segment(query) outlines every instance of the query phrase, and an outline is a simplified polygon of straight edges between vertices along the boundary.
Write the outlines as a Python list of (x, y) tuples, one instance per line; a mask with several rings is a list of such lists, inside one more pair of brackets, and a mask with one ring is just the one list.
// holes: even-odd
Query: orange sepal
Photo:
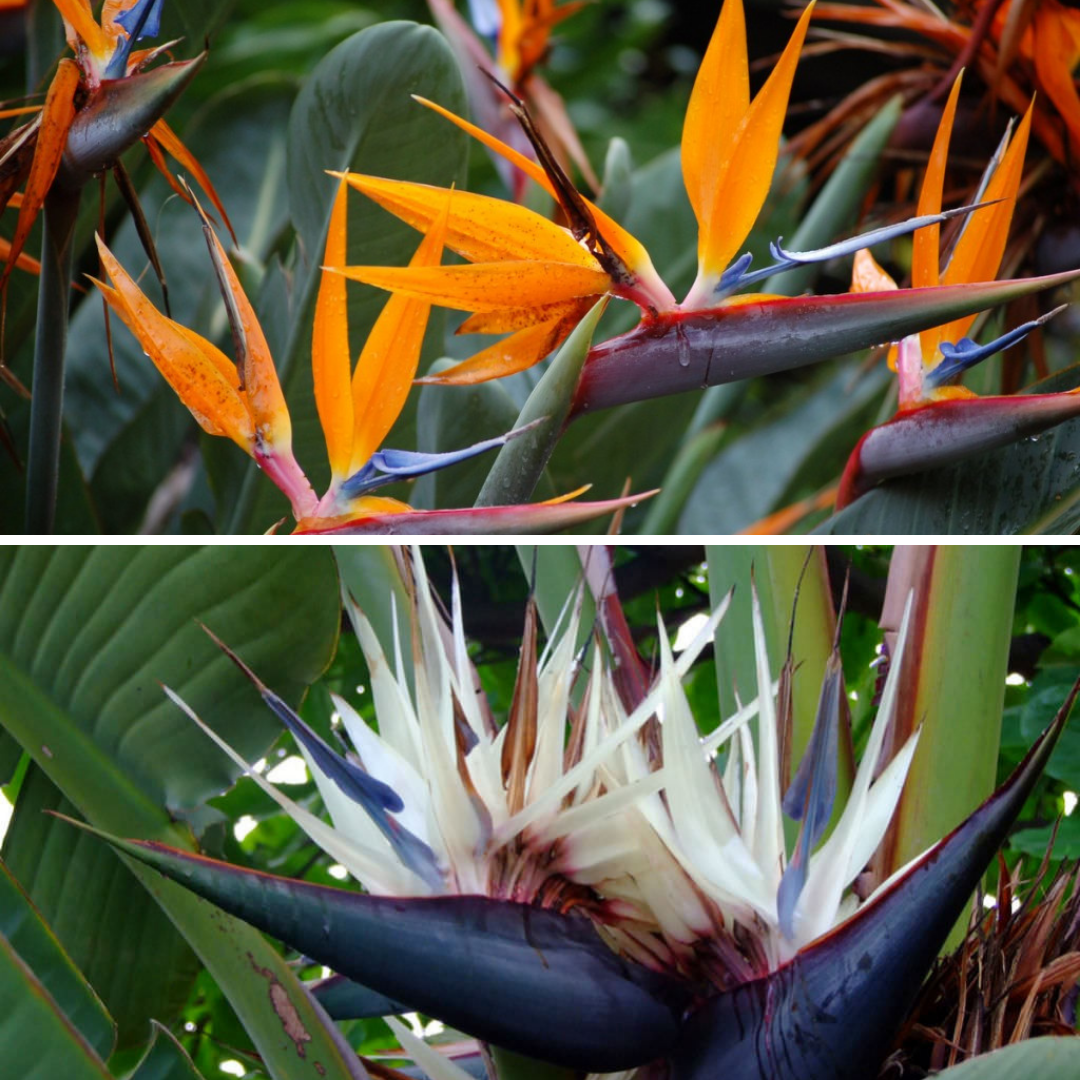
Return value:
[[(464, 192), (455, 192), (446, 235), (447, 246), (472, 262), (543, 259), (596, 268), (596, 260), (564, 229), (529, 209), (491, 197)], [(391, 180), (351, 173), (331, 173), (346, 178), (349, 184), (416, 229), (426, 232), (444, 209), (448, 195), (447, 189), (422, 184)]]
[(75, 116), (75, 94), (81, 78), (79, 68), (72, 59), (61, 59), (49, 88), (43, 108), (36, 146), (7, 262), (0, 277), (1, 291), (28, 238), (30, 231), (58, 171), (70, 128)]
[[(897, 290), (898, 286), (892, 277), (877, 263), (869, 249), (860, 249), (853, 259), (851, 293), (865, 293)], [(891, 370), (897, 371), (897, 346), (891, 345), (888, 352), (887, 362)]]
[(367, 495), (359, 497), (352, 505), (349, 512), (332, 517), (320, 516), (306, 516), (300, 518), (294, 530), (294, 534), (319, 533), (345, 527), (360, 520), (370, 517), (408, 513), (412, 512), (412, 508), (407, 504), (391, 498)]
[[(1033, 101), (1013, 135), (1000, 163), (986, 188), (983, 199), (996, 204), (969, 216), (941, 278), (945, 285), (992, 281), (996, 277), (1005, 248), (1022, 174), (1034, 107)], [(967, 332), (976, 317), (972, 315), (954, 321), (941, 328), (940, 341), (959, 341)]]
[(520, 308), (523, 301), (537, 305), (546, 305), (581, 297), (603, 295), (610, 287), (610, 278), (601, 271), (564, 263), (533, 261), (507, 261), (502, 262), (442, 267), (343, 267), (338, 270), (348, 278), (452, 308), (468, 311), (496, 311), (502, 308)]
[[(437, 112), (525, 173), (555, 199), (555, 191), (541, 166), (500, 140), (444, 108), (420, 96), (414, 95), (414, 99), (420, 104)], [(657, 275), (649, 256), (643, 245), (631, 234), (593, 203), (584, 199), (592, 213), (597, 227), (611, 248), (630, 269), (644, 278)]]
[(103, 242), (98, 238), (99, 255), (114, 288), (92, 279), (113, 310), (134, 334), (157, 368), (198, 422), (209, 434), (228, 436), (250, 455), (253, 451), (254, 428), (233, 366), (213, 355), (217, 350), (208, 342), (159, 313), (121, 266)]
[[(339, 482), (347, 477), (351, 463), (354, 426), (353, 401), (351, 387), (351, 351), (348, 328), (346, 283), (343, 276), (323, 270), (315, 309), (311, 354), (315, 401), (327, 448), (328, 456), (334, 480)], [(324, 258), (327, 264), (344, 263), (347, 259), (347, 202), (348, 188), (342, 180), (334, 201), (327, 236)]]
[[(955, 80), (940, 120), (922, 184), (916, 211), (917, 216), (937, 214), (941, 211), (945, 171), (957, 103), (963, 75), (962, 70)], [(913, 237), (912, 268), (912, 285), (917, 288), (938, 286), (939, 282), (940, 224), (935, 224), (916, 230)]]
[(254, 310), (243, 289), (219, 239), (212, 229), (208, 229), (208, 235), (216, 253), (215, 264), (220, 267), (231, 299), (236, 306), (245, 341), (245, 355), (236, 359), (242, 367), (245, 392), (252, 418), (261, 439), (278, 452), (287, 452), (291, 444), (291, 420), (271, 353)]
[[(1034, 14), (1032, 47), (1036, 75), (1042, 88), (1053, 103), (1059, 115), (1069, 131), (1074, 146), (1080, 147), (1080, 95), (1077, 91), (1073, 73), (1080, 55), (1080, 14), (1057, 4), (1045, 3), (1038, 6)], [(1075, 21), (1075, 28), (1070, 28), (1066, 19)]]
[(482, 312), (471, 315), (458, 326), (455, 334), (485, 334), (510, 333), (558, 318), (573, 316), (577, 320), (590, 305), (577, 300), (568, 300), (545, 306), (500, 309), (493, 312)]
[[(551, 505), (559, 505), (574, 500), (591, 489), (593, 484), (586, 484), (567, 493), (544, 500), (537, 504), (542, 506)], [(642, 498), (647, 497), (655, 492), (643, 493)]]
[(721, 155), (733, 142), (750, 103), (749, 78), (744, 7), (741, 0), (725, 0), (704, 58), (697, 74), (685, 115), (681, 144), (681, 160), (685, 186), (700, 229), (711, 205), (712, 184), (721, 167)]
[[(962, 70), (954, 82), (937, 130), (922, 185), (916, 211), (917, 215), (938, 214), (941, 209), (948, 152), (963, 73)], [(940, 283), (940, 224), (935, 224), (915, 231), (913, 238), (912, 265), (912, 286), (917, 287), (934, 287)], [(945, 327), (933, 327), (919, 333), (921, 351), (926, 362), (931, 362), (943, 338)], [(895, 371), (895, 356), (890, 363)], [(990, 211), (978, 211), (979, 215)]]
[(814, 511), (826, 509), (834, 505), (838, 492), (838, 485), (832, 485), (816, 494), (780, 509), (739, 531), (739, 535), (782, 535), (787, 533), (804, 518)]
[(4, 119), (39, 112), (43, 106), (37, 105), (32, 105), (2, 110), (0, 110), (0, 119)]
[[(32, 274), (39, 274), (41, 269), (40, 262), (28, 255), (24, 252), (17, 256), (15, 263), (16, 267)], [(0, 261), (8, 262), (10, 258), (11, 244), (5, 239), (0, 237)]]
[(896, 290), (898, 286), (892, 277), (878, 263), (869, 250), (864, 248), (859, 250), (854, 257), (852, 271), (852, 283), (849, 291), (853, 293), (864, 293)]
[[(238, 240), (224, 206), (207, 174), (198, 161), (164, 120), (160, 118), (153, 126), (145, 139), (155, 141), (182, 166), (190, 172), (219, 214), (234, 243), (238, 245)], [(162, 170), (168, 179), (168, 170)]]
[[(372, 328), (359, 358), (352, 382), (354, 421), (351, 472), (361, 468), (378, 448), (402, 410), (416, 372), (431, 306), (430, 301), (397, 294), (390, 297)], [(419, 246), (406, 271), (417, 273), (437, 268), (441, 260), (451, 205), (456, 196), (448, 197), (442, 213)]]
[(67, 41), (74, 51), (78, 43), (72, 39), (72, 31), (86, 46), (92, 55), (100, 59), (111, 52), (112, 46), (108, 38), (93, 16), (89, 0), (52, 0), (67, 24)]
[(726, 268), (749, 233), (769, 192), (778, 155), (781, 132), (795, 69), (815, 3), (811, 0), (802, 15), (783, 53), (728, 142), (719, 146), (710, 158), (716, 173), (701, 178), (711, 193), (704, 204), (698, 250), (701, 272), (708, 277), (719, 275)]
[(562, 343), (591, 304), (586, 303), (577, 315), (570, 317), (562, 316), (537, 325), (526, 327), (497, 342), (466, 360), (441, 372), (416, 380), (418, 384), (471, 385), (511, 375), (532, 367)]

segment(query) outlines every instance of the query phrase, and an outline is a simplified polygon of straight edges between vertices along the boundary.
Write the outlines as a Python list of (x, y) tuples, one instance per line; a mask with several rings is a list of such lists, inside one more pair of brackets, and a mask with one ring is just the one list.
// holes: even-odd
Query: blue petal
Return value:
[(442, 877), (435, 855), (426, 843), (391, 817), (388, 812), (398, 812), (404, 809), (404, 802), (395, 790), (337, 753), (329, 746), (279, 697), (267, 688), (260, 687), (263, 698), (294, 736), (310, 754), (321, 770), (349, 797), (359, 803), (405, 865), (435, 889), (442, 889)]
[(468, 0), (470, 20), (478, 34), (495, 44), (502, 26), (502, 15), (497, 0)]
[(827, 664), (813, 732), (795, 777), (784, 796), (783, 809), (793, 820), (801, 820), (802, 824), (791, 859), (783, 874), (777, 893), (778, 920), (782, 932), (790, 940), (794, 934), (794, 913), (799, 896), (805, 884), (810, 853), (823, 834), (831, 815), (837, 788), (837, 748), (843, 686), (842, 667), (838, 653), (834, 650)]
[(953, 217), (968, 214), (991, 203), (977, 203), (936, 214), (918, 216), (896, 224), (869, 231), (825, 247), (802, 252), (790, 251), (782, 247), (782, 237), (770, 243), (770, 253), (777, 262), (752, 272), (746, 272), (750, 264), (750, 255), (746, 254), (725, 270), (715, 290), (718, 297), (724, 296), (739, 288), (748, 286), (804, 264), (822, 262), (835, 258), (853, 254), (860, 250), (909, 233), (926, 226), (941, 223)]
[(127, 62), (132, 48), (136, 40), (157, 36), (160, 32), (161, 16), (163, 0), (138, 0), (130, 9), (115, 17), (114, 21), (127, 31), (127, 38), (119, 40), (104, 73), (105, 78), (122, 78), (126, 73)]
[(341, 484), (341, 493), (348, 498), (355, 498), (379, 487), (404, 479), (418, 476), (435, 471), (498, 447), (526, 432), (541, 421), (536, 421), (501, 436), (479, 442), (469, 447), (454, 451), (439, 453), (387, 449), (378, 451), (355, 473)]
[(796, 265), (824, 261), (834, 258), (854, 254), (860, 250), (913, 232), (920, 228), (944, 222), (954, 217), (966, 214), (994, 203), (977, 203), (934, 214), (917, 216), (895, 224), (879, 228), (818, 249), (802, 252), (790, 251), (782, 247), (782, 237), (770, 244), (770, 252), (774, 258)]
[(955, 344), (944, 342), (940, 346), (944, 360), (924, 376), (927, 388), (937, 388), (954, 380), (967, 370), (993, 354), (1014, 344), (1064, 310), (1069, 305), (1061, 305), (1046, 314), (1019, 326), (985, 345), (979, 346), (972, 339), (965, 337)]
[(359, 803), (405, 865), (436, 890), (441, 890), (443, 882), (435, 855), (426, 843), (391, 817), (389, 812), (399, 812), (404, 809), (404, 802), (395, 790), (337, 753), (321, 739), (319, 735), (277, 695), (267, 687), (235, 653), (211, 632), (207, 630), (214, 641), (256, 687), (263, 699), (307, 751), (323, 773), (327, 775), (346, 796)]
[(155, 37), (160, 33), (161, 17), (163, 4), (163, 0), (138, 0), (129, 10), (117, 16), (114, 21), (124, 28), (132, 40)]

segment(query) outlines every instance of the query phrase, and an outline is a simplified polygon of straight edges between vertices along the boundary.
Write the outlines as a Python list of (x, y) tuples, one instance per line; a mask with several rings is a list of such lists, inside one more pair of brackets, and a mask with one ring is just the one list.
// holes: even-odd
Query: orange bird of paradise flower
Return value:
[[(981, 347), (965, 336), (974, 318), (969, 316), (901, 339), (892, 362), (898, 375), (899, 407), (895, 418), (867, 433), (852, 453), (841, 480), (836, 506), (841, 509), (883, 479), (948, 464), (1013, 442), (1080, 415), (1080, 390), (1061, 393), (980, 397), (957, 381), (973, 364), (1014, 343), (1064, 309), (1059, 307)], [(920, 229), (914, 237), (912, 276), (915, 285), (961, 284), (993, 278), (1003, 254), (1020, 184), (1034, 109), (1029, 107), (1013, 134), (1007, 134), (984, 178), (984, 200), (995, 204), (967, 220), (943, 271), (939, 267), (939, 226)], [(946, 160), (960, 88), (959, 76), (948, 99), (931, 153), (918, 204), (920, 213), (931, 213), (941, 202)], [(896, 288), (894, 281), (863, 251), (856, 261), (853, 290)]]
[[(232, 326), (237, 355), (235, 364), (209, 341), (157, 311), (99, 238), (99, 252), (111, 284), (95, 281), (109, 305), (134, 334), (157, 367), (207, 434), (229, 437), (249, 455), (289, 499), (298, 533), (450, 533), (541, 532), (566, 527), (627, 507), (643, 496), (596, 502), (569, 502), (586, 489), (540, 504), (449, 510), (417, 511), (400, 501), (370, 494), (383, 485), (430, 472), (504, 444), (520, 430), (461, 450), (435, 454), (378, 449), (404, 405), (416, 370), (431, 306), (426, 300), (395, 294), (384, 306), (353, 369), (350, 359), (345, 279), (324, 271), (317, 299), (312, 342), (312, 365), (316, 404), (331, 466), (330, 487), (319, 498), (293, 455), (291, 421), (274, 363), (254, 311), (206, 217), (202, 223)], [(410, 265), (419, 271), (439, 265), (452, 201), (448, 198), (440, 215), (419, 246)], [(342, 261), (346, 248), (348, 188), (341, 184), (334, 203), (325, 253), (326, 261)]]
[[(468, 261), (466, 265), (416, 268), (330, 265), (349, 278), (470, 313), (458, 331), (507, 335), (465, 362), (419, 381), (468, 385), (530, 368), (561, 342), (598, 296), (609, 294), (637, 303), (643, 314), (636, 330), (593, 347), (583, 370), (571, 414), (805, 365), (874, 344), (893, 333), (906, 334), (1054, 284), (1058, 278), (839, 297), (782, 297), (734, 292), (793, 267), (853, 253), (860, 248), (972, 210), (968, 207), (913, 219), (810, 252), (793, 252), (772, 244), (773, 265), (751, 271), (749, 253), (736, 257), (764, 204), (777, 163), (781, 130), (797, 60), (815, 4), (807, 4), (789, 41), (758, 94), (752, 99), (742, 0), (726, 0), (691, 93), (682, 134), (682, 175), (699, 226), (697, 278), (684, 301), (678, 304), (639, 240), (576, 190), (542, 142), (521, 101), (511, 101), (541, 160), (537, 163), (494, 136), (430, 102), (422, 101), (513, 164), (557, 200), (569, 224), (567, 229), (521, 206), (476, 194), (456, 195), (447, 226), (447, 245)], [(349, 172), (348, 183), (418, 230), (429, 231), (447, 197), (443, 189)]]

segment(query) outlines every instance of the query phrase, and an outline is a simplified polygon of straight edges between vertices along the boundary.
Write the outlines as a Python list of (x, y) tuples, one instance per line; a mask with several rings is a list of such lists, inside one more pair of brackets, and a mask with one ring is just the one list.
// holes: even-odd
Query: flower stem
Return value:
[(44, 207), (40, 283), (38, 299), (27, 481), (25, 528), (28, 533), (51, 533), (54, 529), (59, 468), (69, 295), (72, 268), (73, 238), (79, 203), (79, 192), (54, 187), (46, 199)]

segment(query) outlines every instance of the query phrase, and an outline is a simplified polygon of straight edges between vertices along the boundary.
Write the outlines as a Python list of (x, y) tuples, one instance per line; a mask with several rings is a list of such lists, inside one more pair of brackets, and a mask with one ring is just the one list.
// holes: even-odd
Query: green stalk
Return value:
[(54, 186), (44, 203), (40, 283), (38, 299), (26, 497), (25, 530), (29, 533), (47, 534), (54, 532), (59, 468), (69, 295), (73, 258), (73, 242), (80, 192)]
[(906, 669), (888, 755), (921, 725), (922, 733), (893, 823), (874, 866), (883, 879), (948, 833), (994, 790), (1020, 554), (1018, 545), (898, 547), (894, 553), (882, 623), (888, 630), (898, 625), (909, 589), (915, 589), (910, 636), (912, 666)]

